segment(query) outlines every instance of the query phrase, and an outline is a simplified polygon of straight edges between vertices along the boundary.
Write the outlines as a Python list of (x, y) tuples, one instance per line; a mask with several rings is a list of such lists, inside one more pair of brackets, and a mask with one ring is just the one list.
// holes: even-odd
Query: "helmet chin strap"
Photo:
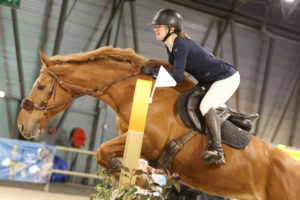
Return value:
[(168, 32), (164, 38), (162, 38), (164, 39), (160, 41), (165, 42), (170, 35), (174, 33), (175, 32), (171, 32), (170, 34), (171, 28), (171, 26), (168, 26)]

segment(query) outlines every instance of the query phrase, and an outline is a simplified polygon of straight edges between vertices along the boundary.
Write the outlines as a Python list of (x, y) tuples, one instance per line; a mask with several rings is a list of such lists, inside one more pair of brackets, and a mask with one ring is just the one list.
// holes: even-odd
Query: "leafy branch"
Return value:
[[(96, 173), (103, 177), (102, 183), (96, 185), (95, 190), (96, 188), (97, 192), (93, 199), (97, 200), (100, 198), (104, 200), (112, 200), (110, 199), (118, 200), (122, 200), (126, 197), (130, 197), (130, 199), (135, 200), (151, 200), (164, 199), (165, 196), (168, 189), (171, 189), (173, 186), (180, 193), (180, 187), (178, 182), (179, 178), (178, 174), (176, 173), (171, 174), (168, 170), (153, 169), (151, 170), (149, 169), (146, 171), (134, 169), (129, 169), (123, 166), (122, 168), (127, 172), (126, 176), (131, 179), (135, 176), (139, 179), (144, 181), (142, 187), (145, 192), (141, 193), (138, 192), (138, 187), (135, 185), (130, 185), (124, 188), (120, 191), (118, 195), (115, 195), (117, 190), (118, 181), (110, 175), (107, 171), (100, 169)], [(161, 184), (154, 180), (153, 175), (162, 175), (165, 179), (165, 184)]]

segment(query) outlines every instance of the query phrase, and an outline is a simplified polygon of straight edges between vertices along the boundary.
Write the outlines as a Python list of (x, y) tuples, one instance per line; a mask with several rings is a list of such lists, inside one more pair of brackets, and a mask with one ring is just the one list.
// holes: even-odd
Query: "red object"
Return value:
[(76, 148), (80, 148), (82, 145), (83, 147), (86, 139), (86, 135), (84, 130), (80, 128), (77, 128), (73, 130), (72, 138), (72, 142), (73, 146), (78, 147)]
[(51, 135), (55, 134), (55, 127), (53, 126), (52, 125), (49, 129), (48, 134)]

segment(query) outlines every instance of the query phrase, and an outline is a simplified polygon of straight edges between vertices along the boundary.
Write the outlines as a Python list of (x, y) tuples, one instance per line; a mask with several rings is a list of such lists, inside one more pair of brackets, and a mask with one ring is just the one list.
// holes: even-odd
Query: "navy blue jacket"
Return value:
[(234, 74), (238, 70), (231, 65), (222, 60), (211, 55), (202, 47), (192, 40), (181, 36), (177, 36), (174, 40), (172, 51), (171, 53), (166, 45), (169, 58), (169, 62), (174, 65), (174, 69), (171, 75), (178, 83), (182, 81), (184, 76), (184, 71), (186, 71), (196, 78), (199, 84), (207, 85), (211, 85), (213, 82), (224, 79)]

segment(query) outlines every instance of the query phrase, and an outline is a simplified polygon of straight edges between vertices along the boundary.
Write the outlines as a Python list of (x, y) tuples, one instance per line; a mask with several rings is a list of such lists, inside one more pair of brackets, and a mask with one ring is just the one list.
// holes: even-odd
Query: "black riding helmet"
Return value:
[(180, 32), (181, 31), (183, 27), (182, 22), (183, 21), (182, 17), (179, 13), (174, 10), (170, 9), (162, 9), (158, 11), (153, 18), (151, 25), (167, 25), (169, 29), (168, 33), (164, 39), (163, 38), (163, 42), (171, 35), (170, 30), (171, 27), (175, 27), (176, 28), (176, 32)]

